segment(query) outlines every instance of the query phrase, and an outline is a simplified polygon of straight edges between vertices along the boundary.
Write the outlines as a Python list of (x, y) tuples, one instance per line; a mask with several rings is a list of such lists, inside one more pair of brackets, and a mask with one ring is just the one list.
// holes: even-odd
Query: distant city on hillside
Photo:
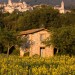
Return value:
[[(27, 11), (32, 10), (36, 7), (39, 6), (37, 7), (41, 7), (42, 4), (36, 5), (34, 5), (32, 6), (23, 1), (20, 0), (19, 2), (13, 2), (12, 0), (8, 0), (8, 2), (6, 3), (0, 3), (0, 11), (4, 12), (2, 13), (8, 13), (6, 12), (11, 13), (14, 11), (18, 11), (23, 12)], [(64, 1), (61, 1), (61, 4), (58, 6), (53, 6), (53, 8), (58, 10), (60, 12), (58, 13), (63, 13), (70, 12), (70, 10), (66, 10), (65, 7)], [(47, 5), (46, 3), (45, 5)]]

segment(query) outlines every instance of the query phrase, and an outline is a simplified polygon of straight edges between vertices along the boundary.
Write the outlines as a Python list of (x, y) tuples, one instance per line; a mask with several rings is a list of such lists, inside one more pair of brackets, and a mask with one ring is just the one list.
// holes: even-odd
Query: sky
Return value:
[[(24, 1), (28, 4), (32, 5), (41, 4), (47, 4), (56, 5), (60, 5), (60, 4), (62, 0), (21, 0)], [(65, 6), (71, 6), (69, 7), (75, 6), (75, 0), (63, 0), (65, 4)], [(2, 1), (3, 2), (7, 2), (7, 0), (0, 0), (0, 3)], [(19, 0), (12, 0), (13, 2), (16, 1), (21, 1)]]

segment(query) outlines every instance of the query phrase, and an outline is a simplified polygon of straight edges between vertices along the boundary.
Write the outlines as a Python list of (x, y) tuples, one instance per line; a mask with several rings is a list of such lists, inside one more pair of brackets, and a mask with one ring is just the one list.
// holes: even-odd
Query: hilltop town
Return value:
[[(11, 13), (16, 10), (22, 12), (28, 11), (29, 10), (33, 10), (35, 7), (40, 6), (41, 8), (41, 5), (37, 5), (31, 6), (26, 3), (27, 2), (22, 2), (21, 0), (18, 2), (13, 2), (10, 0), (8, 0), (8, 3), (1, 3), (0, 6), (1, 9), (0, 10), (4, 13), (8, 12)], [(65, 7), (64, 2), (62, 1), (60, 6), (55, 6), (52, 8), (59, 10), (59, 13), (63, 13), (70, 12), (70, 10), (66, 10)]]
[(7, 4), (3, 3), (5, 4), (0, 4), (0, 8), (1, 7), (3, 12), (5, 13), (6, 12), (12, 13), (13, 11), (17, 10), (21, 12), (27, 11), (28, 10), (32, 10), (32, 7), (27, 4), (25, 3), (27, 2), (20, 2), (22, 1), (16, 2), (17, 3), (10, 1), (12, 0), (8, 0), (8, 3)]

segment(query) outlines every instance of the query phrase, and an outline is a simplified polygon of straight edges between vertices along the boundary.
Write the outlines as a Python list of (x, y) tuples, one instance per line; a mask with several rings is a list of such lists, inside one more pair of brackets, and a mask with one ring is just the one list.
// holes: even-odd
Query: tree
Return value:
[(3, 35), (1, 34), (3, 34), (2, 31), (1, 26), (0, 29), (0, 51), (2, 54), (3, 50), (2, 38)]
[(25, 55), (23, 54), (29, 52), (29, 49), (32, 44), (33, 44), (31, 40), (29, 40), (28, 35), (23, 37), (24, 36), (19, 35), (17, 38), (18, 40), (18, 44), (17, 44), (20, 48), (20, 56), (23, 57)]
[(17, 43), (16, 34), (16, 32), (14, 31), (10, 31), (6, 29), (3, 29), (1, 33), (0, 41), (7, 49), (7, 56), (9, 56), (9, 49)]
[[(24, 29), (27, 29), (38, 28), (42, 27), (42, 24), (45, 28), (54, 27), (59, 27), (60, 26), (59, 22), (60, 20), (60, 16), (58, 10), (54, 10), (51, 6), (43, 6), (40, 8), (41, 7), (36, 8), (31, 11), (28, 11), (23, 14), (24, 16), (23, 15), (24, 19), (22, 21), (25, 23), (20, 26), (23, 26)], [(19, 22), (21, 20), (20, 18)]]
[[(59, 53), (63, 54), (67, 54), (71, 55), (74, 54), (75, 56), (75, 26), (66, 26), (68, 27), (63, 27), (56, 29), (55, 28), (52, 32), (52, 36), (45, 41), (47, 42), (45, 42), (47, 46), (50, 46), (52, 43), (54, 47), (57, 48)], [(52, 38), (52, 39), (51, 40), (51, 38)]]
[(3, 19), (4, 23), (4, 27), (8, 29), (9, 30), (16, 30), (17, 28), (17, 24), (18, 26), (17, 21), (17, 20), (19, 16), (20, 15), (16, 13), (12, 13), (12, 14), (6, 16), (5, 15)]

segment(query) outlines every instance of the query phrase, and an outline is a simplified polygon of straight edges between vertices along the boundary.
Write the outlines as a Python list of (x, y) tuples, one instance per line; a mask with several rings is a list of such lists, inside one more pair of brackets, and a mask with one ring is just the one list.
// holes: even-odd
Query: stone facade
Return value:
[(53, 49), (54, 49), (52, 45), (50, 47), (46, 47), (42, 42), (44, 40), (48, 37), (49, 37), (50, 34), (49, 33), (46, 29), (34, 29), (30, 30), (21, 32), (21, 36), (25, 36), (26, 35), (27, 36), (28, 34), (28, 38), (31, 42), (31, 45), (29, 49), (29, 56), (32, 56), (37, 54), (38, 55), (42, 57), (49, 57), (54, 55), (54, 53)]

